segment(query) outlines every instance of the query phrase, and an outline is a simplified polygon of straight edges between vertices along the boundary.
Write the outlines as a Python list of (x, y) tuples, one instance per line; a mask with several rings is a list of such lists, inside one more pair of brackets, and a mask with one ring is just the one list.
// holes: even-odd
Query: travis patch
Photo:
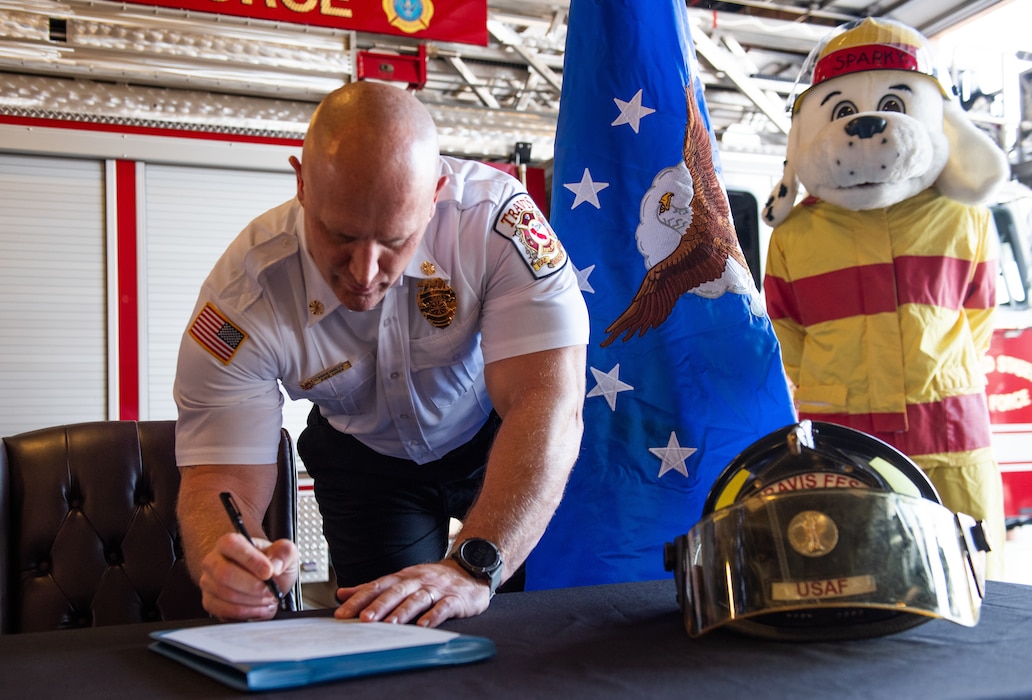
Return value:
[(224, 364), (228, 365), (239, 348), (248, 337), (246, 333), (230, 321), (211, 303), (207, 303), (189, 327), (189, 333), (202, 347)]
[(569, 258), (558, 238), (528, 194), (521, 193), (510, 199), (503, 207), (495, 223), (494, 230), (511, 241), (527, 264), (535, 278), (544, 278), (562, 269)]

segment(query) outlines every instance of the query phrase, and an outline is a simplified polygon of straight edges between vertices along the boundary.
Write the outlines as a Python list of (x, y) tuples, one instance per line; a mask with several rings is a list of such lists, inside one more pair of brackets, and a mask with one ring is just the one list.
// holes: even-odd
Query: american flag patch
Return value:
[(190, 326), (189, 333), (200, 345), (224, 364), (228, 365), (243, 341), (247, 339), (247, 334), (227, 319), (209, 302), (205, 306)]

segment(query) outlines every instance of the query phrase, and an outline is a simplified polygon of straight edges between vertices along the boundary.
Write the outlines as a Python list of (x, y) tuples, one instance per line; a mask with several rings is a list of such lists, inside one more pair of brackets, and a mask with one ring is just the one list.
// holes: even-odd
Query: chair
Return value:
[[(180, 478), (174, 455), (175, 421), (104, 421), (49, 427), (0, 440), (0, 634), (204, 617), (200, 591), (189, 578), (179, 539), (175, 510)], [(290, 435), (282, 429), (278, 458), (280, 476), (264, 525), (271, 538), (297, 539), (297, 478)], [(289, 594), (291, 609), (301, 609), (300, 582)]]

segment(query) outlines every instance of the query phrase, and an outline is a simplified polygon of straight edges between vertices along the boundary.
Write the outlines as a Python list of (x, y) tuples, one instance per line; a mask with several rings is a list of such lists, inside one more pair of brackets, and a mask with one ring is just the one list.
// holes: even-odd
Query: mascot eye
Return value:
[(836, 105), (832, 113), (832, 121), (854, 115), (858, 113), (857, 107), (851, 101), (844, 101), (837, 104)]
[(887, 95), (880, 100), (878, 107), (878, 111), (906, 113), (905, 105), (901, 99), (893, 95)]

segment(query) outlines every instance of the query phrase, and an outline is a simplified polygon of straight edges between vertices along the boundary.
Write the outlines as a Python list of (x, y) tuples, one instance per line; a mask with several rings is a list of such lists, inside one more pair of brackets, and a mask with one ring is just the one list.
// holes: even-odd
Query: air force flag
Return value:
[(527, 564), (527, 589), (665, 578), (663, 544), (688, 530), (698, 520), (711, 484), (733, 457), (757, 439), (796, 420), (777, 341), (734, 232), (683, 0), (571, 0), (555, 156), (551, 220), (577, 271), (592, 319), (583, 446), (561, 506)]

